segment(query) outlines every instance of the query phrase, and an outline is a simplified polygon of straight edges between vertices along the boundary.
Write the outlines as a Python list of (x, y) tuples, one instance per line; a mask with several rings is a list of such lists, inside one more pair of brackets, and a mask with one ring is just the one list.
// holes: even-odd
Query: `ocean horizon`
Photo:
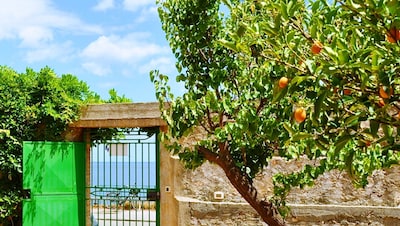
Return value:
[(137, 188), (142, 192), (143, 190), (156, 188), (156, 162), (91, 162), (91, 195), (94, 200), (99, 197), (112, 196), (127, 196), (132, 189)]
[(156, 184), (156, 162), (91, 162), (91, 183), (92, 187), (94, 186), (109, 187), (122, 186), (144, 188), (155, 188)]

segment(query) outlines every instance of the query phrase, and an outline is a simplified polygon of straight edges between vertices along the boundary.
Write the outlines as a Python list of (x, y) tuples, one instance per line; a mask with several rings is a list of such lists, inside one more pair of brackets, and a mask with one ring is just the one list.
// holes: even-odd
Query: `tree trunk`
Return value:
[(284, 221), (280, 215), (276, 207), (271, 203), (259, 197), (256, 189), (253, 184), (247, 176), (242, 174), (240, 170), (235, 164), (229, 154), (222, 157), (214, 153), (203, 147), (199, 147), (199, 152), (203, 154), (206, 159), (211, 162), (215, 163), (221, 167), (224, 171), (227, 177), (231, 183), (242, 196), (256, 211), (260, 215), (264, 222), (271, 226), (281, 226), (286, 225)]

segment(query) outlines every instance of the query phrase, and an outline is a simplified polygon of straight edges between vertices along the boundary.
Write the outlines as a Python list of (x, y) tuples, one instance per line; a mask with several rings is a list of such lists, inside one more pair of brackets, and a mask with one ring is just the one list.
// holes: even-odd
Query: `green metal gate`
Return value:
[(91, 182), (90, 188), (91, 217), (94, 225), (97, 223), (102, 226), (110, 225), (145, 226), (159, 226), (159, 211), (160, 207), (159, 200), (159, 156), (158, 129), (152, 132), (148, 132), (138, 129), (133, 129), (128, 132), (126, 132), (118, 139), (111, 140), (93, 145), (90, 152), (90, 177)]
[(49, 225), (54, 226), (66, 226), (64, 225), (78, 226), (85, 225), (85, 161), (85, 143), (57, 142), (23, 142), (23, 188), (25, 192), (25, 197), (23, 201), (23, 226)]

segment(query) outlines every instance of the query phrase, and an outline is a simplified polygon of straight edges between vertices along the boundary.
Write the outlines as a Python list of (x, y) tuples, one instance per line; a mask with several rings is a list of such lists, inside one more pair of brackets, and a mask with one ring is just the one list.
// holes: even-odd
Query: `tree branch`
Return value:
[(198, 150), (208, 161), (215, 163), (221, 167), (224, 171), (228, 179), (235, 188), (250, 205), (259, 213), (263, 220), (271, 226), (281, 226), (285, 225), (285, 223), (272, 203), (258, 197), (258, 193), (256, 189), (248, 176), (243, 174), (237, 166), (232, 158), (228, 152), (226, 156), (221, 156), (204, 147), (200, 146), (199, 145)]

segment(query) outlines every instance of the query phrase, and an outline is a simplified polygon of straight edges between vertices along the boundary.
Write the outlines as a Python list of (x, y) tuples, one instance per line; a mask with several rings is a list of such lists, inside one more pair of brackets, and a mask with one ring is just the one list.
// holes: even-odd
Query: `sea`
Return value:
[(128, 196), (143, 197), (143, 200), (147, 194), (147, 190), (156, 188), (156, 162), (91, 162), (91, 199), (115, 199), (119, 197), (126, 197)]

